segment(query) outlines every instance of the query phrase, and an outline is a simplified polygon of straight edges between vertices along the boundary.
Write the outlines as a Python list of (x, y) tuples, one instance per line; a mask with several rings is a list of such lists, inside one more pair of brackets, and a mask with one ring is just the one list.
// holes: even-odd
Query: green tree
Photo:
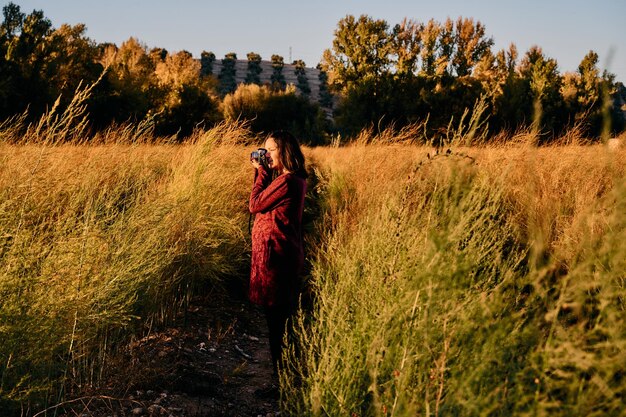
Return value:
[(294, 68), (295, 66), (294, 71), (296, 75), (297, 79), (297, 87), (303, 96), (308, 97), (311, 91), (306, 73), (306, 65), (304, 61), (300, 60), (293, 61)]
[(272, 89), (276, 91), (280, 90), (284, 90), (286, 86), (286, 81), (284, 75), (283, 76), (284, 61), (283, 57), (279, 55), (271, 55), (271, 62), (272, 68), (271, 83)]
[[(489, 49), (477, 63), (474, 68), (472, 74), (473, 78), (481, 82), (485, 90), (492, 96), (497, 95), (502, 79), (499, 77), (497, 64), (498, 60), (498, 56), (493, 54)], [(498, 54), (503, 52), (501, 50)]]
[(9, 50), (13, 48), (22, 26), (25, 15), (21, 11), (19, 6), (13, 3), (10, 3), (3, 7), (3, 20), (0, 26), (0, 118), (4, 118), (9, 116), (22, 110), (28, 104), (22, 99), (23, 91), (16, 86), (25, 84), (22, 78), (18, 65), (9, 59)]
[(52, 25), (50, 20), (46, 18), (41, 10), (35, 10), (23, 19), (13, 18), (17, 21), (22, 21), (21, 28), (12, 28), (13, 31), (20, 31), (19, 36), (15, 34), (10, 41), (7, 53), (7, 59), (12, 60), (20, 64), (21, 68), (24, 73), (29, 73), (36, 72), (42, 63), (46, 51), (44, 46), (46, 37), (52, 32)]
[(532, 126), (536, 132), (545, 131), (554, 133), (559, 131), (562, 127), (563, 121), (560, 117), (564, 109), (562, 97), (560, 93), (562, 80), (558, 71), (558, 66), (556, 60), (545, 57), (541, 49), (536, 46), (531, 47), (522, 60), (520, 66), (520, 74), (523, 80), (528, 84), (533, 105)]
[(19, 32), (20, 32), (24, 22), (25, 14), (21, 12), (20, 6), (11, 2), (3, 7), (3, 22), (0, 27), (1, 35), (5, 40), (12, 40), (14, 36), (19, 36)]
[(563, 92), (569, 94), (565, 98), (569, 112), (574, 114), (574, 118), (586, 128), (585, 133), (591, 136), (599, 136), (604, 131), (605, 135), (609, 131), (620, 131), (624, 125), (624, 114), (621, 110), (621, 103), (614, 75), (604, 71), (601, 75), (597, 65), (599, 57), (595, 51), (590, 51), (582, 60), (575, 75), (568, 77), (567, 83), (564, 83)]
[(191, 85), (196, 84), (200, 78), (201, 63), (195, 60), (190, 52), (184, 50), (173, 54), (168, 54), (163, 62), (159, 62), (156, 66), (154, 72), (160, 85), (166, 87), (170, 90), (174, 90), (185, 84)]
[(83, 24), (72, 26), (65, 24), (55, 30), (42, 11), (34, 11), (28, 15), (23, 14), (17, 5), (10, 3), (3, 7), (3, 21), (0, 27), (0, 72), (2, 80), (0, 84), (0, 114), (7, 116), (11, 113), (17, 113), (28, 107), (32, 117), (36, 117), (48, 107), (61, 95), (61, 107), (70, 101), (79, 83), (89, 83), (97, 79), (103, 68), (96, 61), (97, 49), (94, 43), (85, 36), (86, 28)]
[(220, 94), (224, 96), (229, 93), (234, 92), (237, 86), (236, 79), (236, 66), (237, 57), (236, 53), (231, 52), (225, 55), (224, 59), (222, 59), (222, 66), (220, 72), (218, 76), (219, 82), (219, 88)]
[(328, 49), (324, 52), (322, 60), (322, 68), (328, 73), (331, 86), (338, 91), (344, 91), (352, 85), (366, 79), (379, 77), (388, 71), (391, 62), (390, 55), (392, 48), (392, 44), (387, 22), (383, 20), (375, 20), (366, 15), (361, 15), (357, 20), (353, 15), (348, 15), (339, 21), (338, 26), (334, 33), (333, 45), (332, 49)]
[(44, 67), (49, 57), (49, 49), (47, 45), (47, 38), (52, 31), (52, 24), (44, 15), (42, 11), (35, 10), (28, 15), (23, 14), (17, 5), (10, 3), (3, 7), (3, 22), (1, 28), (1, 34), (4, 41), (4, 60), (3, 71), (8, 73), (8, 77), (18, 84), (8, 87), (6, 93), (15, 113), (21, 112), (28, 106), (35, 117), (53, 100), (54, 93), (43, 76)]
[(416, 71), (421, 50), (422, 34), (424, 29), (424, 25), (415, 21), (404, 18), (402, 22), (394, 26), (391, 39), (392, 48), (391, 51), (396, 58), (395, 65), (397, 74), (401, 76), (413, 75)]
[(213, 73), (213, 64), (216, 58), (215, 54), (212, 52), (202, 51), (200, 60), (201, 64), (201, 73), (202, 77), (214, 74)]
[(168, 51), (166, 49), (162, 48), (154, 47), (156, 48), (152, 48), (149, 52), (149, 56), (152, 61), (154, 66), (156, 67), (159, 63), (161, 63), (165, 61), (168, 55)]
[(318, 64), (317, 68), (319, 71), (318, 75), (318, 79), (320, 83), (319, 90), (319, 104), (323, 107), (327, 109), (332, 109), (333, 105), (333, 98), (328, 88), (328, 77), (325, 71), (320, 67), (322, 66)]
[(79, 83), (90, 83), (95, 81), (100, 75), (103, 69), (102, 65), (97, 63), (97, 49), (94, 42), (85, 36), (87, 27), (83, 24), (78, 24), (74, 26), (64, 24), (57, 29), (51, 32), (47, 40), (47, 56), (42, 69), (42, 76), (47, 82), (53, 94), (63, 94), (66, 99), (70, 100)]
[(600, 74), (597, 67), (598, 59), (598, 54), (593, 51), (589, 51), (578, 66), (578, 71), (577, 96), (578, 102), (582, 108), (590, 108), (599, 103), (601, 97), (600, 86)]
[[(494, 56), (490, 49), (485, 53), (481, 59), (476, 65), (472, 73), (472, 77), (481, 83), (483, 91), (487, 94), (492, 110), (491, 126), (497, 129), (504, 128), (505, 124), (500, 123), (498, 113), (503, 110), (499, 107), (507, 104), (504, 101), (505, 88), (509, 92), (515, 90), (513, 86), (517, 77), (515, 71), (517, 56), (516, 46), (512, 43), (507, 51), (503, 49), (499, 51)], [(514, 110), (509, 108), (506, 127), (510, 128), (512, 124), (517, 127), (517, 121), (524, 120), (524, 113), (514, 116), (509, 115)], [(512, 97), (506, 97), (507, 100)]]
[(254, 84), (261, 85), (260, 75), (262, 71), (261, 64), (261, 57), (258, 53), (251, 52), (247, 54), (248, 63), (247, 66), (247, 72), (245, 82), (247, 84)]

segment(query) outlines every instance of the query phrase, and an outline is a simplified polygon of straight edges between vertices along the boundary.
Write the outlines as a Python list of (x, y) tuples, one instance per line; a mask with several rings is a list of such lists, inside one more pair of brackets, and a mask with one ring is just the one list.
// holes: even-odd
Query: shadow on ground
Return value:
[(174, 416), (198, 417), (203, 416), (271, 416), (279, 414), (277, 392), (266, 388), (277, 385), (277, 381), (273, 379), (265, 319), (260, 309), (241, 299), (230, 299), (222, 294), (211, 297), (193, 299), (186, 312), (167, 328), (150, 334), (129, 344), (116, 357), (111, 359), (106, 376), (97, 393), (84, 392), (64, 405), (63, 412), (56, 415), (79, 416)]

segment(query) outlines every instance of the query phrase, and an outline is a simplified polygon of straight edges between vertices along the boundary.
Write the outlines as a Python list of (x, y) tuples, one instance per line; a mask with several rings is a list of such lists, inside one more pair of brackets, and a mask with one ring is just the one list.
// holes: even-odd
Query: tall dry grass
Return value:
[[(533, 132), (518, 132), (514, 145), (490, 147), (483, 143), (484, 124), (472, 116), (474, 129), (451, 127), (446, 141), (457, 146), (449, 153), (413, 145), (424, 129), (419, 124), (402, 131), (396, 146), (391, 130), (369, 138), (365, 132), (354, 146), (306, 149), (306, 156), (312, 175), (307, 203), (308, 257), (312, 267), (309, 283), (314, 305), (301, 314), (296, 327), (301, 349), (281, 378), (283, 410), (287, 415), (619, 415), (626, 388), (623, 377), (626, 336), (624, 322), (626, 148), (576, 145), (536, 148)], [(252, 174), (244, 159), (255, 139), (242, 125), (221, 125), (209, 131), (197, 131), (187, 143), (175, 146), (167, 137), (153, 146), (150, 126), (118, 126), (88, 138), (71, 123), (63, 123), (64, 141), (49, 139), (20, 117), (0, 126), (0, 408), (6, 411), (25, 403), (38, 410), (58, 401), (72, 384), (95, 384), (117, 344), (175, 315), (194, 292), (211, 290), (227, 279), (246, 279), (249, 259), (247, 200)], [(565, 142), (581, 143), (574, 132)], [(458, 148), (468, 142), (482, 147)]]
[(185, 145), (108, 144), (95, 146), (63, 145), (53, 142), (0, 145), (0, 407), (8, 412), (22, 403), (36, 410), (61, 400), (64, 387), (96, 383), (116, 345), (169, 319), (182, 309), (191, 295), (216, 289), (226, 279), (240, 280), (248, 265), (247, 198), (252, 177), (251, 170), (242, 160), (251, 137), (246, 129), (223, 125), (209, 131), (199, 132)]
[(283, 408), (291, 415), (342, 415), (363, 416), (418, 415), (623, 415), (622, 401), (626, 392), (622, 369), (626, 352), (626, 285), (626, 225), (623, 213), (626, 202), (626, 151), (610, 151), (605, 145), (540, 148), (524, 145), (515, 147), (457, 149), (433, 157), (430, 148), (371, 146), (311, 150), (310, 157), (316, 167), (323, 214), (311, 276), (316, 302), (311, 312), (301, 315), (296, 325), (298, 355), (291, 353), (289, 369), (281, 375)]

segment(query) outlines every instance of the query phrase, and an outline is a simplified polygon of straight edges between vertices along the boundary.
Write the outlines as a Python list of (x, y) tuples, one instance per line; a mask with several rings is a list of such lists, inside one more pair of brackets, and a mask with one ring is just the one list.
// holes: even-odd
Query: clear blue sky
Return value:
[[(310, 66), (315, 66), (320, 60), (323, 50), (332, 46), (333, 33), (339, 20), (347, 14), (355, 15), (366, 14), (378, 19), (384, 19), (392, 26), (406, 17), (425, 22), (431, 18), (442, 21), (449, 17), (455, 19), (459, 16), (471, 17), (485, 24), (488, 36), (493, 36), (495, 43), (494, 52), (515, 42), (521, 57), (532, 45), (539, 45), (546, 55), (557, 60), (561, 72), (574, 71), (589, 50), (595, 50), (600, 56), (599, 66), (616, 74), (619, 81), (626, 82), (626, 40), (624, 29), (626, 17), (626, 0), (430, 0), (312, 0), (306, 1), (288, 0), (261, 1), (255, 0), (169, 0), (13, 0), (28, 14), (34, 9), (42, 10), (54, 25), (85, 23), (88, 29), (87, 35), (97, 42), (113, 42), (119, 45), (132, 35), (150, 47), (162, 47), (171, 52), (186, 49), (198, 58), (202, 50), (213, 51), (219, 59), (229, 52), (234, 52), (242, 59), (251, 51), (259, 53), (264, 60), (274, 54), (282, 55), (287, 62), (291, 50), (291, 59), (302, 59)], [(0, 0), (4, 6), (8, 1)]]

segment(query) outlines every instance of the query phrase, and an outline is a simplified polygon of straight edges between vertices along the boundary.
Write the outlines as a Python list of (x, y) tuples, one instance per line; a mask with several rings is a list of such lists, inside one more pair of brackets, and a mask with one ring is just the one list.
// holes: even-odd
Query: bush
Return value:
[(283, 129), (288, 129), (304, 143), (314, 145), (323, 143), (324, 138), (324, 130), (326, 121), (323, 113), (317, 104), (311, 103), (307, 98), (297, 95), (292, 88), (285, 91), (272, 91), (268, 86), (246, 85), (240, 85), (235, 92), (225, 97), (223, 109), (225, 118), (229, 120), (238, 120), (249, 121), (252, 131), (268, 133), (274, 130)]

